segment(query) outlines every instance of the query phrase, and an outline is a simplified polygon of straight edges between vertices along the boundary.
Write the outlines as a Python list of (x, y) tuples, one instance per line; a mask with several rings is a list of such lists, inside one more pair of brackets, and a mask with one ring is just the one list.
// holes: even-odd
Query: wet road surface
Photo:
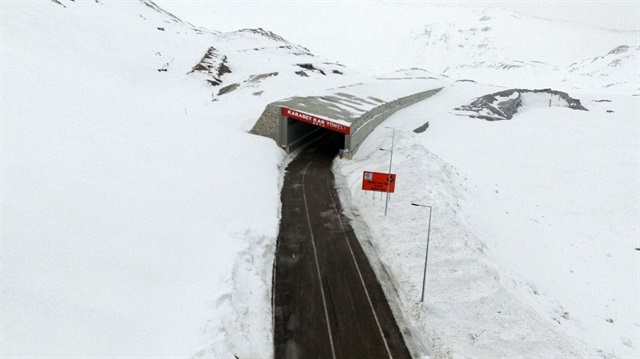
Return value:
[(287, 168), (282, 194), (282, 216), (275, 261), (273, 291), (274, 331), (274, 358), (329, 358), (333, 359), (352, 358), (411, 358), (409, 354), (381, 287), (347, 219), (342, 213), (331, 170), (331, 163), (337, 153), (337, 149), (332, 141), (326, 140), (321, 144), (303, 149)]

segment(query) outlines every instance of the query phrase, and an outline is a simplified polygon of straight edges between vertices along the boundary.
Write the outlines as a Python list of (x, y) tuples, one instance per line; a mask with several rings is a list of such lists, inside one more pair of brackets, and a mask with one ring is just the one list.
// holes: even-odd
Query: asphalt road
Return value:
[(274, 329), (274, 358), (326, 358), (337, 359), (346, 358), (411, 358), (381, 287), (347, 219), (342, 213), (331, 170), (331, 163), (338, 151), (333, 141), (326, 140), (321, 144), (304, 149), (288, 166), (282, 192), (282, 216), (275, 261), (273, 291)]

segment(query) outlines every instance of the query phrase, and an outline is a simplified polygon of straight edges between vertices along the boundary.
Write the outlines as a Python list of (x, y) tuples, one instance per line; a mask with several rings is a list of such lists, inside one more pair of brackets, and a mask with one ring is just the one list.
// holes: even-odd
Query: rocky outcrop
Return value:
[(200, 61), (192, 69), (189, 73), (200, 72), (208, 76), (207, 82), (214, 86), (219, 86), (222, 82), (221, 76), (227, 73), (231, 73), (231, 70), (227, 64), (227, 57), (219, 53), (214, 47), (210, 47)]
[(470, 117), (483, 119), (488, 121), (509, 120), (518, 112), (518, 109), (524, 105), (529, 105), (535, 107), (566, 107), (577, 110), (589, 111), (581, 104), (580, 100), (570, 97), (567, 93), (548, 89), (531, 90), (525, 89), (510, 89), (491, 94), (485, 95), (474, 100), (471, 104), (461, 106), (455, 109), (461, 115), (466, 115)]

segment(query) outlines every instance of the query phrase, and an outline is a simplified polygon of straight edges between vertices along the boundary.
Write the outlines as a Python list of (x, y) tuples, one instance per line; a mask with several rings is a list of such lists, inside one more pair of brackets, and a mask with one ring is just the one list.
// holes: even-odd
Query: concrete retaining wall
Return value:
[(266, 137), (271, 138), (275, 141), (280, 145), (280, 129), (281, 107), (277, 105), (272, 103), (267, 106), (258, 120), (249, 133), (259, 135)]
[(432, 96), (439, 92), (443, 88), (437, 88), (397, 99), (378, 106), (366, 113), (353, 123), (351, 127), (354, 132), (348, 137), (346, 146), (351, 153), (355, 153), (359, 147), (366, 138), (379, 124), (398, 111), (414, 104)]

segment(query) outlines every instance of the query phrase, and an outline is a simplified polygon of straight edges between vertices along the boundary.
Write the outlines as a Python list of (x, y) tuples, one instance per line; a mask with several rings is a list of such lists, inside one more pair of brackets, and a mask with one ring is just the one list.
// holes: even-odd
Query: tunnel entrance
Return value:
[(336, 155), (339, 150), (347, 148), (347, 137), (350, 132), (350, 127), (339, 122), (322, 118), (296, 110), (291, 109), (286, 107), (282, 107), (281, 112), (282, 125), (281, 126), (281, 142), (285, 142), (288, 152), (307, 144), (322, 141), (323, 143), (322, 147), (327, 151), (333, 151)]
[(286, 119), (287, 129), (287, 142), (289, 151), (292, 151), (300, 147), (310, 143), (323, 142), (322, 148), (337, 155), (339, 150), (345, 148), (345, 135), (334, 131), (311, 124), (299, 121), (295, 119), (287, 117)]
[[(351, 154), (355, 154), (368, 135), (374, 131), (379, 124), (399, 110), (423, 100), (439, 92), (442, 88), (434, 88), (433, 79), (409, 78), (405, 80), (397, 79), (400, 83), (394, 82), (394, 89), (398, 97), (389, 97), (387, 86), (380, 86), (380, 82), (370, 88), (367, 83), (341, 87), (339, 92), (323, 96), (301, 97), (293, 97), (268, 104), (259, 119), (249, 132), (273, 139), (285, 152), (289, 152), (324, 134), (336, 142), (334, 149), (346, 149)], [(416, 86), (424, 85), (432, 89), (415, 93)], [(384, 90), (385, 96), (380, 95), (377, 90)]]

